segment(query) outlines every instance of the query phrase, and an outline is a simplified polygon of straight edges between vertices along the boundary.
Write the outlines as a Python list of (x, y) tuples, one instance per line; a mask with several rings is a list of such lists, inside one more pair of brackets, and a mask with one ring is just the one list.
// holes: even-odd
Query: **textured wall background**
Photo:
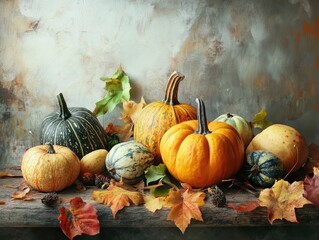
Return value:
[[(195, 105), (195, 97), (202, 97), (207, 105), (208, 118), (212, 120), (222, 113), (231, 112), (239, 114), (250, 120), (262, 107), (266, 108), (270, 121), (288, 124), (296, 128), (305, 135), (309, 143), (314, 142), (319, 144), (319, 92), (319, 2), (315, 0), (263, 0), (230, 1), (216, 0), (197, 1), (121, 0), (114, 1), (84, 0), (73, 1), (25, 0), (0, 0), (0, 168), (18, 164), (25, 149), (38, 143), (39, 126), (46, 115), (57, 109), (56, 95), (62, 91), (69, 106), (81, 106), (93, 110), (96, 101), (104, 96), (103, 83), (98, 78), (112, 75), (120, 64), (130, 77), (132, 86), (132, 99), (138, 101), (143, 94), (147, 102), (162, 99), (167, 78), (173, 70), (178, 70), (186, 76), (180, 87), (179, 100)], [(100, 118), (101, 122), (105, 125), (116, 118), (119, 112), (115, 112)]]

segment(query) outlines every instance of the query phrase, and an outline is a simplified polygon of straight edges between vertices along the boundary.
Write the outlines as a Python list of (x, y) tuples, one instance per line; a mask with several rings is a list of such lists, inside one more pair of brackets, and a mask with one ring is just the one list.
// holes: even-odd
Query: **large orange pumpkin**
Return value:
[(204, 103), (201, 99), (196, 99), (198, 106), (198, 120), (187, 121), (176, 125), (169, 129), (164, 135), (161, 141), (160, 148), (163, 162), (166, 166), (171, 175), (181, 182), (187, 183), (194, 187), (207, 187), (212, 185), (221, 183), (223, 179), (228, 179), (235, 175), (240, 169), (243, 163), (244, 157), (244, 143), (237, 130), (230, 125), (224, 122), (207, 122)]
[(161, 157), (159, 148), (161, 139), (164, 133), (171, 127), (179, 123), (184, 121), (196, 119), (196, 109), (192, 106), (188, 104), (179, 103), (178, 99), (177, 99), (179, 82), (185, 79), (183, 75), (175, 71), (171, 75), (168, 80), (165, 93), (165, 98), (161, 101), (156, 101), (149, 104), (145, 107), (141, 111), (137, 120), (134, 127), (134, 140), (139, 142), (147, 146), (149, 150), (154, 154), (155, 164), (161, 163)]
[(35, 146), (27, 150), (24, 154), (21, 162), (21, 166), (22, 174), (27, 183), (34, 188), (40, 191), (45, 192), (54, 192), (62, 190), (67, 187), (71, 185), (77, 178), (80, 172), (80, 161), (77, 156), (73, 151), (68, 148), (64, 146), (60, 146), (56, 145), (47, 144), (45, 145), (41, 145)]

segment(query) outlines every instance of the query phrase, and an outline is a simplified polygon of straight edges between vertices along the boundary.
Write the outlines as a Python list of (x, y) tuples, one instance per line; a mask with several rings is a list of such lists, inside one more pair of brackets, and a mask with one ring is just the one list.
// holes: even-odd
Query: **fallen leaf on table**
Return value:
[(97, 210), (91, 205), (83, 201), (81, 197), (75, 197), (71, 199), (69, 210), (64, 207), (59, 208), (60, 215), (59, 215), (58, 219), (60, 222), (60, 226), (63, 232), (69, 239), (73, 239), (76, 235), (82, 235), (82, 233), (93, 236), (100, 232), (100, 224), (97, 215)]
[(232, 203), (228, 203), (227, 206), (239, 212), (250, 212), (254, 210), (258, 207), (260, 206), (260, 205), (259, 201), (249, 201), (247, 202), (241, 203), (237, 205), (235, 205)]
[(144, 203), (144, 200), (142, 194), (136, 191), (131, 191), (123, 188), (116, 185), (110, 185), (106, 190), (96, 191), (93, 192), (93, 200), (94, 200), (100, 203), (105, 204), (110, 207), (113, 215), (114, 220), (117, 213), (117, 212), (125, 207), (129, 206), (132, 204), (139, 205)]
[(0, 172), (0, 178), (11, 177), (22, 177), (22, 175), (20, 174), (14, 174), (7, 172)]
[(144, 195), (144, 199), (145, 205), (144, 203), (145, 208), (146, 208), (150, 211), (154, 213), (157, 210), (159, 210), (163, 208), (164, 200), (165, 202), (165, 197), (156, 197), (152, 195), (146, 195), (145, 197)]
[(189, 185), (185, 184), (181, 184), (183, 188), (178, 190), (174, 188), (169, 191), (169, 195), (165, 199), (164, 206), (171, 209), (166, 220), (170, 220), (174, 221), (175, 225), (180, 229), (183, 234), (190, 223), (191, 219), (194, 219), (199, 221), (203, 221), (201, 212), (199, 207), (204, 205), (204, 200), (206, 196), (205, 192), (193, 190)]
[(1, 201), (0, 199), (0, 205), (4, 205), (5, 203), (5, 201)]
[(31, 189), (27, 187), (22, 190), (19, 190), (13, 193), (11, 196), (14, 200), (33, 200), (33, 198), (28, 195), (31, 190)]
[(319, 206), (319, 168), (314, 168), (313, 173), (314, 173), (313, 177), (306, 177), (304, 181), (304, 197), (310, 201), (317, 206)]
[(285, 219), (290, 222), (298, 222), (296, 217), (295, 208), (302, 208), (306, 204), (310, 204), (312, 203), (303, 196), (304, 190), (304, 186), (303, 181), (294, 182), (291, 184), (286, 181), (281, 179), (281, 180), (275, 182), (271, 189), (269, 188), (262, 190), (259, 196), (260, 206), (267, 207), (268, 213), (268, 221), (272, 224), (274, 220), (279, 219)]

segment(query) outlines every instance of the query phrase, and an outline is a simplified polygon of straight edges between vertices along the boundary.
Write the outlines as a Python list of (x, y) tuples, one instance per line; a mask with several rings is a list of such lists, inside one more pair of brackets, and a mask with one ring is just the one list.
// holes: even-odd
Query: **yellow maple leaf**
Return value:
[(156, 197), (152, 195), (145, 195), (144, 198), (144, 202), (145, 202), (144, 206), (150, 211), (154, 213), (157, 209), (158, 210), (162, 209), (164, 203), (165, 197)]
[(132, 204), (137, 205), (143, 204), (144, 200), (142, 194), (136, 191), (130, 191), (121, 187), (115, 185), (111, 185), (108, 189), (99, 191), (94, 191), (92, 196), (93, 200), (94, 200), (100, 203), (108, 205), (111, 209), (113, 216), (114, 220), (118, 211)]
[(172, 208), (168, 215), (167, 220), (171, 220), (174, 221), (175, 225), (180, 229), (183, 234), (190, 223), (192, 218), (199, 221), (203, 221), (201, 212), (199, 207), (204, 205), (204, 200), (206, 196), (205, 192), (197, 191), (193, 190), (189, 185), (183, 184), (183, 189), (171, 189), (168, 196), (165, 199), (164, 207)]
[(304, 186), (303, 181), (296, 181), (291, 184), (284, 180), (279, 180), (270, 188), (262, 190), (259, 196), (260, 206), (267, 207), (268, 213), (268, 221), (272, 224), (274, 220), (279, 219), (285, 219), (291, 222), (298, 222), (295, 212), (295, 208), (302, 208), (306, 204), (310, 204), (311, 202), (307, 200), (307, 199), (303, 197), (304, 190)]

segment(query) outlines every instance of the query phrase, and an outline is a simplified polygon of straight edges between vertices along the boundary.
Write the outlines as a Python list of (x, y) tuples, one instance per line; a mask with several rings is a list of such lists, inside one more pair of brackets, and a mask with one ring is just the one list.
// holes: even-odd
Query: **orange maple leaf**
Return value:
[(146, 105), (146, 103), (143, 97), (141, 97), (141, 99), (139, 103), (137, 103), (133, 101), (132, 100), (128, 101), (123, 100), (123, 109), (121, 115), (119, 119), (123, 121), (123, 125), (115, 125), (111, 128), (114, 133), (119, 135), (122, 142), (127, 141), (133, 134), (133, 129), (140, 112)]
[(273, 188), (269, 188), (262, 190), (259, 196), (260, 206), (267, 207), (268, 213), (268, 221), (272, 224), (274, 220), (279, 219), (285, 219), (291, 222), (298, 222), (295, 212), (295, 208), (302, 208), (306, 204), (312, 203), (306, 199), (303, 195), (304, 191), (304, 186), (303, 181), (294, 182), (291, 184), (288, 182), (281, 179), (281, 180), (275, 182), (275, 184), (271, 187)]
[(193, 218), (199, 221), (203, 221), (201, 212), (199, 207), (204, 205), (204, 200), (206, 196), (204, 192), (193, 190), (190, 186), (186, 184), (182, 184), (183, 189), (171, 189), (168, 195), (165, 200), (164, 206), (171, 208), (171, 210), (168, 215), (167, 220), (171, 220), (174, 221), (175, 225), (180, 229), (183, 234), (190, 223), (191, 219)]
[(116, 185), (110, 185), (107, 190), (95, 191), (93, 193), (93, 200), (97, 201), (98, 202), (110, 206), (113, 216), (114, 220), (118, 211), (126, 207), (131, 205), (131, 203), (138, 205), (143, 204), (144, 202), (142, 194), (136, 191), (132, 191), (128, 190)]
[(82, 233), (89, 235), (94, 235), (98, 234), (100, 230), (100, 226), (99, 221), (97, 217), (97, 210), (91, 205), (83, 201), (81, 197), (73, 197), (70, 202), (70, 207), (68, 211), (65, 207), (59, 208), (60, 215), (59, 215), (58, 219), (60, 222), (60, 226), (63, 232), (69, 239), (73, 239), (76, 235), (82, 235)]

